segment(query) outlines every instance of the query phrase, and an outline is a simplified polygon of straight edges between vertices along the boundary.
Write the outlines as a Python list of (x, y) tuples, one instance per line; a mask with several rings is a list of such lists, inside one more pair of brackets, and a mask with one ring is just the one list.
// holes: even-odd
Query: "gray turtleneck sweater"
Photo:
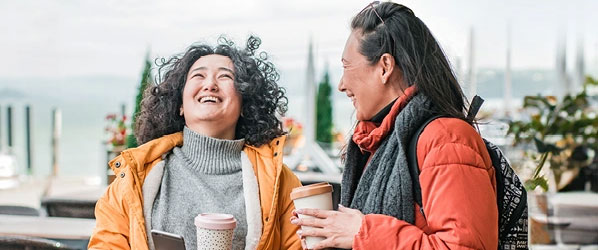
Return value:
[(165, 169), (160, 188), (155, 200), (152, 211), (151, 228), (181, 235), (184, 238), (186, 249), (197, 249), (196, 234), (196, 227), (194, 223), (194, 217), (200, 213), (225, 213), (234, 215), (237, 222), (237, 226), (234, 232), (233, 249), (244, 249), (247, 232), (247, 225), (241, 166), (241, 152), (244, 144), (244, 140), (221, 140), (201, 135), (185, 127), (183, 133), (183, 146), (174, 148), (171, 154), (166, 158)]

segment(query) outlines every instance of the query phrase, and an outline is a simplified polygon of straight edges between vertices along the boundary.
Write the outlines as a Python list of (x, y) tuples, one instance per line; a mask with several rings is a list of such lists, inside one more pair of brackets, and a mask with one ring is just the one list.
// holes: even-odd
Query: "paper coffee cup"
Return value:
[(201, 213), (195, 217), (194, 221), (197, 228), (197, 250), (231, 250), (234, 230), (236, 226), (236, 221), (233, 215), (228, 214), (206, 213)]
[[(332, 186), (326, 182), (318, 183), (296, 188), (293, 189), (290, 196), (294, 203), (296, 209), (309, 208), (314, 209), (331, 210), (333, 209), (332, 194), (333, 190)], [(305, 238), (307, 247), (309, 249), (313, 249), (313, 246), (319, 242), (325, 239), (324, 237), (313, 237), (309, 236)], [(308, 216), (299, 214), (299, 218), (307, 218), (313, 216)], [(306, 229), (310, 229), (313, 227), (302, 226), (302, 230)]]

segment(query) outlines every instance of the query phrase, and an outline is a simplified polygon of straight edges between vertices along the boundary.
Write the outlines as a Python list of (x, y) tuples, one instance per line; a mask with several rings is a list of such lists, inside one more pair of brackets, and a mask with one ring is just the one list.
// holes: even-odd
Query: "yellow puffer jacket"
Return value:
[[(88, 247), (90, 249), (134, 249), (142, 250), (149, 249), (148, 238), (143, 208), (143, 191), (142, 187), (147, 176), (154, 167), (163, 160), (163, 156), (174, 148), (183, 144), (183, 137), (181, 132), (159, 138), (133, 149), (126, 150), (119, 156), (108, 163), (118, 177), (108, 188), (105, 194), (98, 200), (95, 211), (96, 225)], [(291, 214), (294, 207), (289, 195), (292, 189), (302, 185), (298, 179), (282, 162), (282, 150), (284, 142), (284, 137), (280, 137), (261, 147), (245, 146), (243, 150), (250, 162), (257, 180), (261, 211), (262, 230), (256, 249), (301, 249), (300, 241), (296, 234), (298, 227), (290, 223)]]

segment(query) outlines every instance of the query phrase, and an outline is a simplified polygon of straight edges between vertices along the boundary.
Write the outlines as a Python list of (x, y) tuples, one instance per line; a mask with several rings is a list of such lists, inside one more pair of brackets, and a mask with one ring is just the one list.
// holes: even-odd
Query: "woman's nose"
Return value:
[(215, 80), (211, 78), (210, 78), (206, 80), (206, 84), (203, 86), (203, 90), (206, 91), (217, 91), (218, 89), (218, 88), (217, 84)]
[(346, 89), (344, 85), (344, 81), (343, 80), (344, 76), (345, 75), (341, 76), (337, 89), (341, 92), (344, 92)]

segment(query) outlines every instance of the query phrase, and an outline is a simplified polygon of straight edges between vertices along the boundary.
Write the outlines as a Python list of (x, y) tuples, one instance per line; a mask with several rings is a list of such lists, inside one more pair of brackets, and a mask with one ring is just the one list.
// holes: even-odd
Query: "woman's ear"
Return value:
[(381, 75), (380, 74), (382, 84), (386, 84), (390, 79), (395, 67), (395, 62), (394, 58), (391, 54), (387, 53), (384, 53), (380, 58), (379, 62), (379, 66), (380, 66), (382, 70)]

